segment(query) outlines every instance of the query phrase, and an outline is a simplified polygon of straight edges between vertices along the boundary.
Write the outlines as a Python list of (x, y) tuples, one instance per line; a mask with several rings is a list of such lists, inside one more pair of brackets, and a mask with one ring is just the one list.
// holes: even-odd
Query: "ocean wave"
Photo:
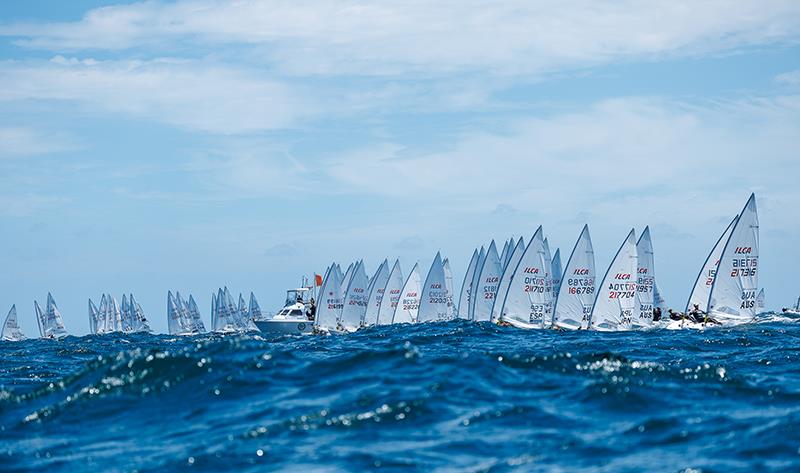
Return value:
[(530, 331), (459, 321), (403, 327), (375, 327), (349, 335), (265, 337), (257, 333), (233, 336), (170, 337), (138, 334), (0, 343), (0, 395), (0, 464), (4, 471), (39, 469), (69, 470), (276, 469), (322, 471), (451, 469), (469, 471), (685, 471), (785, 470), (800, 468), (796, 452), (800, 434), (795, 427), (800, 419), (800, 328), (795, 324), (764, 324), (704, 331), (660, 331), (613, 333)]

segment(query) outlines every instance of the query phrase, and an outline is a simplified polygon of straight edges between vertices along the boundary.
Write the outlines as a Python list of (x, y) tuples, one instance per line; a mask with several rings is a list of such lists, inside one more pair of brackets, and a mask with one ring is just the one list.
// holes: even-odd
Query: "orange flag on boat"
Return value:
[(317, 287), (322, 286), (323, 280), (323, 276), (319, 274), (315, 274), (315, 284)]

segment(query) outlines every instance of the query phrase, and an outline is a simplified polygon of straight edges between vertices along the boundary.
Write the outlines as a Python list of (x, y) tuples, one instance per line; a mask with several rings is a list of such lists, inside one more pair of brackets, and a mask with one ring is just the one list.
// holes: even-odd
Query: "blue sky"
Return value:
[(52, 290), (71, 333), (88, 332), (86, 300), (108, 293), (134, 292), (158, 331), (166, 331), (165, 300), (168, 289), (194, 294), (208, 316), (211, 290), (227, 284), (234, 293), (255, 291), (263, 308), (275, 309), (303, 273), (322, 272), (329, 262), (364, 258), (370, 272), (384, 259), (399, 257), (406, 271), (417, 261), (426, 269), (438, 249), (450, 258), (459, 282), (475, 245), (533, 233), (541, 223), (553, 246), (568, 254), (584, 222), (590, 225), (599, 268), (604, 268), (631, 227), (652, 226), (658, 282), (672, 306), (682, 305), (706, 253), (751, 192), (757, 192), (761, 223), (762, 281), (770, 308), (791, 303), (800, 291), (796, 281), (800, 152), (800, 4), (791, 1), (647, 2), (495, 2), (470, 0), (431, 2), (280, 1), (70, 2), (36, 0), (0, 3), (0, 208), (2, 259), (0, 310), (16, 302), (24, 331), (36, 334), (32, 303)]

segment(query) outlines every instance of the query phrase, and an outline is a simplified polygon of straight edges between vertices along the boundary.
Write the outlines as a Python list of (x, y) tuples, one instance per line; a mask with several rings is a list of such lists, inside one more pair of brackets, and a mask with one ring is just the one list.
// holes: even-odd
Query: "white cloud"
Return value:
[(800, 87), (800, 70), (792, 71), (780, 74), (775, 77), (775, 81), (779, 84), (786, 86), (793, 87)]
[(49, 133), (23, 127), (8, 127), (4, 128), (0, 127), (0, 159), (11, 157), (49, 154), (73, 150), (78, 148), (76, 141), (72, 138), (62, 133)]
[(793, 182), (798, 172), (796, 137), (800, 135), (800, 96), (787, 96), (768, 99), (762, 98), (701, 106), (650, 98), (624, 98), (603, 101), (582, 110), (536, 119), (522, 119), (502, 133), (470, 132), (458, 139), (449, 150), (406, 157), (402, 146), (389, 142), (342, 156), (330, 164), (326, 172), (342, 187), (359, 194), (388, 196), (440, 216), (441, 202), (448, 202), (450, 212), (493, 211), (501, 202), (522, 210), (534, 209), (546, 220), (555, 221), (590, 207), (595, 215), (611, 218), (622, 206), (634, 209), (662, 209), (665, 221), (673, 211), (690, 212), (699, 201), (710, 211), (725, 215), (753, 190), (770, 189), (770, 193), (796, 199), (800, 197)]
[(0, 64), (0, 101), (44, 100), (76, 102), (98, 110), (126, 114), (162, 122), (188, 129), (219, 133), (243, 133), (289, 127), (313, 108), (286, 85), (236, 68), (198, 61), (162, 59), (146, 61), (123, 60), (109, 61), (57, 57), (50, 61), (5, 61)]
[(257, 47), (259, 60), (280, 64), (285, 71), (301, 74), (388, 74), (413, 71), (435, 73), (472, 70), (503, 74), (532, 73), (661, 55), (706, 53), (777, 42), (796, 42), (800, 34), (800, 3), (792, 0), (682, 1), (629, 1), (601, 3), (587, 0), (553, 1), (521, 1), (453, 0), (437, 2), (398, 0), (366, 3), (353, 0), (332, 0), (224, 1), (202, 0), (170, 2), (146, 2), (93, 9), (77, 22), (12, 24), (0, 27), (0, 34), (15, 37), (19, 44), (58, 51), (137, 48), (144, 49), (198, 48), (205, 44), (243, 44)]

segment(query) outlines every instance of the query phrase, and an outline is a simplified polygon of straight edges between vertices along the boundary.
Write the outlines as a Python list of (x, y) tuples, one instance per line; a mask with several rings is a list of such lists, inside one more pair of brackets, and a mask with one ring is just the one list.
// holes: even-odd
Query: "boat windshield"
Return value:
[(291, 310), (291, 311), (289, 315), (294, 316), (303, 316), (303, 311), (299, 310), (300, 309)]

